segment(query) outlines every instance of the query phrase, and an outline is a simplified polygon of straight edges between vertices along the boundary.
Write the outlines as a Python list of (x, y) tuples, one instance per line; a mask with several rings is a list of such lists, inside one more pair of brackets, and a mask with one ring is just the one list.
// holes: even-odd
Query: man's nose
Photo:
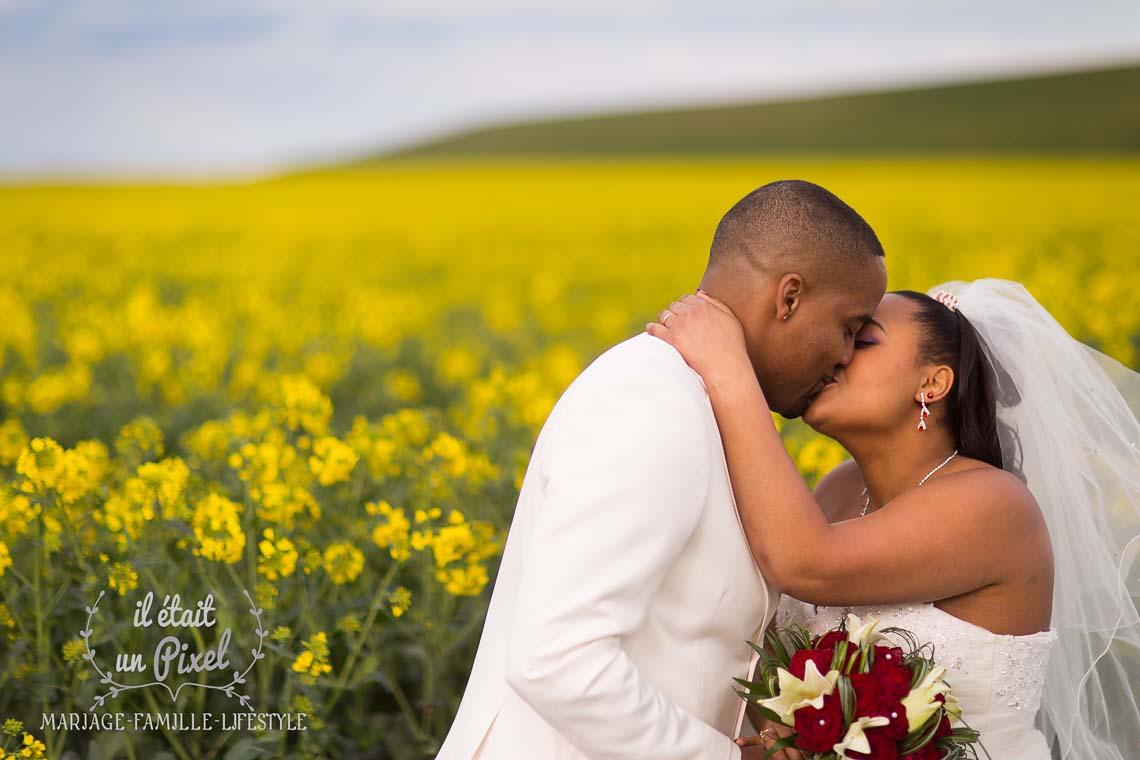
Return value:
[(837, 366), (844, 367), (852, 360), (854, 353), (854, 339), (850, 337), (845, 343), (844, 348), (844, 352), (840, 361)]

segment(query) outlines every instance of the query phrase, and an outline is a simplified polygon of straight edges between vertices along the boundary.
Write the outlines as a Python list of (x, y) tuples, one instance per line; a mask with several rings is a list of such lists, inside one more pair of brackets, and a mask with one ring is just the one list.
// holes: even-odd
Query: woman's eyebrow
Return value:
[(884, 326), (870, 315), (864, 315), (858, 318), (863, 322), (864, 326), (868, 324), (872, 324), (876, 326), (885, 333), (887, 332)]

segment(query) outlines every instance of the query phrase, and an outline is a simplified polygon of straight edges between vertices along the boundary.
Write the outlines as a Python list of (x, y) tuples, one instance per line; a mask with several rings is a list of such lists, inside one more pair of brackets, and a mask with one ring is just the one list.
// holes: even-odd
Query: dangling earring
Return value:
[(927, 397), (933, 398), (933, 392), (927, 392), (924, 397), (920, 398), (921, 407), (920, 414), (920, 420), (917, 427), (918, 431), (925, 431), (927, 426), (925, 420), (929, 415), (929, 410), (925, 402)]

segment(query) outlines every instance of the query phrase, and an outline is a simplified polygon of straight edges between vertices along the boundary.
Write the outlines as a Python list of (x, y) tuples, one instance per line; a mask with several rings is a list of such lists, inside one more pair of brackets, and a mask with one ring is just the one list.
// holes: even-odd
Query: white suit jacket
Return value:
[(732, 677), (750, 678), (757, 659), (746, 640), (758, 641), (779, 600), (754, 563), (737, 513), (716, 422), (703, 381), (669, 343), (643, 332), (608, 349), (578, 376), (559, 399), (539, 435), (522, 485), (469, 682), (437, 760), (730, 760), (741, 755), (732, 739), (740, 729), (745, 710)]

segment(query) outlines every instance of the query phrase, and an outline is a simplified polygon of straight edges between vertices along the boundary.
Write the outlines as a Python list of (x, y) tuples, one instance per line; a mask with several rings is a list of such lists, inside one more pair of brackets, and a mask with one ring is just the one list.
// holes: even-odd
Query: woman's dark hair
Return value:
[(995, 395), (996, 378), (975, 328), (963, 314), (926, 294), (909, 290), (890, 291), (910, 300), (917, 306), (913, 317), (920, 327), (918, 362), (924, 363), (945, 364), (954, 368), (954, 381), (945, 399), (945, 423), (953, 433), (959, 450), (962, 455), (986, 462), (1000, 469), (1003, 465)]

